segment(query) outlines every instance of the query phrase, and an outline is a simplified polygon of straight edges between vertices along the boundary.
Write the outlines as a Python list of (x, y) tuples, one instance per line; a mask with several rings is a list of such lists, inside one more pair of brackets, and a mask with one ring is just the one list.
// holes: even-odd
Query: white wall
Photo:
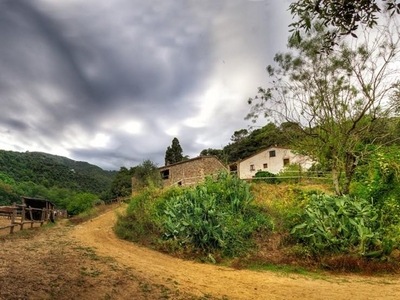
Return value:
[[(280, 172), (284, 167), (284, 158), (289, 160), (288, 164), (300, 163), (303, 169), (308, 169), (312, 165), (312, 161), (307, 157), (293, 154), (290, 149), (281, 148), (275, 147), (271, 147), (257, 154), (250, 157), (239, 162), (238, 167), (238, 174), (241, 179), (251, 179), (259, 171), (267, 171), (276, 174)], [(275, 157), (271, 157), (270, 152), (275, 150)], [(251, 170), (251, 166), (253, 166), (253, 170)]]

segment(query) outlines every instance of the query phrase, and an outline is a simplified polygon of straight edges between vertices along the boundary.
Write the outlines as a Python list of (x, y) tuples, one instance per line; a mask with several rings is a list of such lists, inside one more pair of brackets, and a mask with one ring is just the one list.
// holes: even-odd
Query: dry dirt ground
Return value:
[(323, 275), (319, 276), (285, 275), (266, 271), (260, 272), (245, 270), (237, 270), (226, 267), (180, 260), (119, 239), (113, 234), (112, 227), (116, 219), (115, 211), (110, 211), (92, 220), (76, 226), (61, 222), (54, 226), (30, 229), (14, 234), (0, 237), (0, 299), (400, 299), (400, 278), (391, 276), (376, 277)]

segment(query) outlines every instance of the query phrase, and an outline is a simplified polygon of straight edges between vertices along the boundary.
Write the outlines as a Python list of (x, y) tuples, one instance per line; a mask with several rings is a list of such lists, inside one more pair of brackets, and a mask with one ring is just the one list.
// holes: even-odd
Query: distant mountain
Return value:
[(65, 157), (39, 152), (20, 152), (0, 150), (0, 173), (5, 174), (17, 182), (31, 182), (42, 185), (48, 188), (54, 186), (67, 188), (78, 191), (85, 191), (97, 194), (108, 190), (117, 171), (106, 171), (97, 166), (85, 162), (75, 161)]

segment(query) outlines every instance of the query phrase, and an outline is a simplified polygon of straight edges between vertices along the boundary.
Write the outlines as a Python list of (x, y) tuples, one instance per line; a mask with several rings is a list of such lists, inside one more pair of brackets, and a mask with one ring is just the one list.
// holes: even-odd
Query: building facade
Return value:
[(194, 185), (203, 181), (204, 181), (205, 177), (210, 175), (214, 175), (221, 171), (228, 171), (226, 167), (219, 161), (217, 157), (213, 156), (200, 156), (198, 157), (159, 168), (160, 174), (163, 181), (163, 187), (176, 186), (187, 186)]
[(282, 171), (284, 167), (290, 164), (298, 164), (304, 169), (308, 169), (312, 166), (313, 162), (309, 157), (293, 153), (290, 149), (278, 147), (270, 147), (251, 156), (238, 162), (236, 165), (237, 170), (237, 174), (240, 179), (249, 179), (253, 178), (258, 171), (267, 171), (271, 173), (276, 174)]

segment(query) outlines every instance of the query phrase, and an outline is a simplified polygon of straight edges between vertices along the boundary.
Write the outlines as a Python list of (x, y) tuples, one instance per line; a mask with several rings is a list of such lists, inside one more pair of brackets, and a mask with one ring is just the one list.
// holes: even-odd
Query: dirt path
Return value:
[(400, 299), (400, 277), (378, 277), (377, 278), (356, 276), (329, 277), (321, 279), (314, 279), (297, 275), (281, 275), (270, 272), (257, 272), (245, 270), (236, 270), (229, 268), (180, 260), (119, 239), (113, 234), (112, 227), (116, 219), (115, 213), (111, 211), (93, 220), (77, 226), (70, 232), (70, 236), (84, 245), (93, 248), (98, 255), (115, 258), (118, 263), (131, 268), (150, 282), (157, 284), (179, 289), (179, 291), (201, 297), (205, 295), (219, 298), (232, 299)]

